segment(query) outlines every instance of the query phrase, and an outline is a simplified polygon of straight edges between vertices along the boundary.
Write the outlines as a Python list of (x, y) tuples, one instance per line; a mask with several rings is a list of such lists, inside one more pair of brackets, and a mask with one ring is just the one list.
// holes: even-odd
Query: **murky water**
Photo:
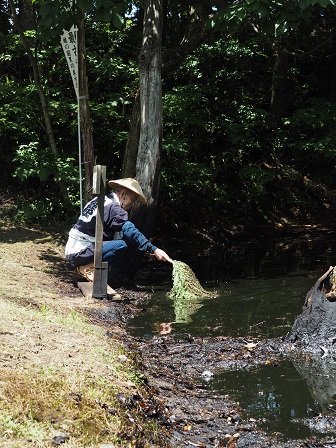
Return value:
[[(306, 237), (299, 241), (288, 240), (267, 245), (255, 244), (240, 245), (227, 251), (211, 253), (206, 256), (194, 258), (178, 258), (187, 263), (194, 271), (204, 287), (208, 289), (215, 289), (218, 293), (218, 297), (196, 302), (176, 303), (166, 297), (171, 285), (168, 280), (161, 290), (154, 293), (147, 309), (140, 313), (130, 324), (130, 332), (139, 336), (170, 333), (178, 338), (188, 335), (197, 336), (214, 336), (219, 335), (270, 338), (286, 335), (291, 328), (295, 318), (301, 311), (306, 294), (316, 281), (330, 266), (335, 264), (333, 256), (336, 241), (329, 238), (313, 238)], [(294, 364), (288, 360), (280, 363), (277, 367), (261, 366), (249, 372), (235, 371), (225, 372), (212, 378), (207, 384), (208, 389), (217, 393), (229, 394), (237, 400), (248, 415), (254, 418), (265, 419), (265, 428), (271, 432), (280, 432), (290, 438), (303, 438), (311, 433), (308, 427), (302, 424), (301, 419), (313, 416), (333, 406), (336, 392), (331, 386), (329, 395), (323, 394), (325, 383), (318, 392), (316, 370)], [(336, 362), (331, 366), (326, 363), (323, 367), (324, 377), (335, 378)], [(321, 373), (321, 365), (317, 371)]]
[(252, 371), (239, 371), (228, 372), (224, 375), (217, 375), (209, 385), (209, 390), (224, 392), (237, 399), (249, 418), (257, 419), (263, 421), (261, 425), (264, 429), (272, 433), (278, 432), (289, 438), (304, 438), (311, 435), (311, 430), (302, 423), (302, 419), (316, 415), (322, 410), (317, 400), (312, 396), (305, 380), (290, 361), (284, 361), (276, 367), (265, 365), (256, 368)]
[(218, 293), (218, 297), (197, 301), (174, 302), (167, 298), (167, 290), (154, 293), (153, 297), (146, 312), (139, 315), (130, 323), (133, 335), (157, 334), (163, 323), (171, 323), (172, 333), (178, 337), (187, 335), (198, 336), (219, 335), (276, 337), (286, 334), (290, 328), (296, 315), (300, 313), (306, 293), (314, 285), (314, 280), (303, 273), (302, 275), (273, 278), (266, 281), (262, 279), (238, 279), (226, 282), (219, 282), (214, 288)]

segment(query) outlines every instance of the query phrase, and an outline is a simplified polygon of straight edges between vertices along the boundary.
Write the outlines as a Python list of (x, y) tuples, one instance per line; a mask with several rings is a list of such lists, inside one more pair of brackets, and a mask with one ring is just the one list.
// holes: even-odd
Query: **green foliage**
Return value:
[(2, 106), (0, 109), (0, 166), (6, 167), (0, 180), (0, 185), (5, 185), (10, 181), (14, 164), (15, 166), (14, 158), (19, 144), (28, 144), (31, 140), (35, 141), (39, 139), (39, 134), (38, 130), (39, 120), (35, 117), (39, 117), (39, 110), (36, 92), (34, 88), (31, 84), (27, 85), (23, 82), (12, 81), (8, 78), (1, 83), (0, 94), (0, 102)]
[(186, 86), (177, 89), (164, 96), (163, 101), (164, 112), (166, 127), (166, 131), (163, 143), (165, 154), (165, 162), (162, 169), (163, 187), (169, 198), (174, 201), (183, 200), (183, 196), (182, 192), (186, 187), (191, 192), (205, 191), (211, 187), (212, 181), (212, 170), (209, 155), (203, 155), (201, 150), (198, 146), (202, 140), (202, 134), (204, 134), (207, 120), (207, 110), (206, 103), (207, 99), (197, 90), (199, 86)]
[[(57, 45), (44, 45), (37, 53), (40, 66), (41, 79), (45, 93), (49, 101), (49, 111), (60, 157), (55, 161), (50, 150), (39, 99), (31, 77), (31, 70), (20, 41), (16, 34), (6, 36), (4, 53), (0, 53), (2, 67), (8, 76), (0, 78), (0, 101), (2, 105), (0, 109), (0, 130), (1, 140), (0, 163), (6, 170), (0, 181), (2, 189), (11, 183), (12, 176), (28, 193), (33, 206), (26, 210), (24, 200), (21, 205), (17, 200), (16, 213), (18, 220), (31, 218), (47, 219), (49, 213), (62, 215), (64, 211), (58, 191), (57, 180), (66, 179), (71, 200), (74, 205), (79, 201), (77, 113), (77, 106), (71, 78), (63, 52), (58, 40)], [(133, 38), (129, 38), (130, 29), (129, 25), (119, 32), (114, 30), (109, 23), (99, 24), (87, 19), (87, 51), (88, 65), (87, 70), (90, 87), (90, 106), (93, 123), (94, 141), (98, 163), (106, 164), (110, 173), (114, 169), (119, 174), (128, 130), (128, 114), (131, 109), (132, 101), (131, 97), (137, 76), (136, 59), (129, 61), (130, 55), (134, 53)]]
[(284, 147), (286, 151), (284, 155), (286, 162), (292, 164), (299, 171), (313, 179), (319, 180), (323, 171), (323, 180), (329, 187), (334, 188), (334, 183), (336, 151), (335, 145), (336, 133), (336, 107), (335, 103), (319, 98), (312, 98), (305, 108), (299, 109), (290, 117), (284, 118), (284, 126), (280, 134), (280, 138), (284, 143)]
[(18, 163), (18, 166), (14, 172), (14, 177), (16, 177), (23, 181), (35, 176), (41, 181), (46, 181), (51, 177), (56, 181), (65, 180), (71, 183), (74, 183), (78, 177), (78, 173), (74, 169), (74, 158), (67, 158), (63, 160), (59, 158), (55, 159), (52, 154), (50, 148), (39, 148), (38, 142), (31, 142), (26, 145), (20, 145), (15, 158), (14, 161)]
[(260, 198), (266, 194), (268, 185), (274, 180), (274, 176), (272, 172), (265, 170), (263, 164), (246, 164), (239, 172), (239, 177), (242, 186), (246, 192), (249, 197), (249, 200), (255, 199), (260, 201)]
[(209, 28), (218, 31), (233, 32), (237, 31), (240, 26), (246, 25), (250, 22), (254, 23), (262, 33), (277, 37), (298, 28), (298, 24), (302, 21), (310, 21), (315, 7), (325, 8), (329, 6), (334, 8), (335, 4), (333, 0), (246, 0), (242, 2), (234, 2), (223, 8), (213, 17), (209, 20), (208, 24)]
[(56, 2), (52, 0), (36, 0), (35, 3), (39, 16), (38, 29), (39, 33), (39, 37), (42, 42), (46, 42), (50, 39), (58, 38), (62, 33), (63, 29), (70, 29), (73, 24), (77, 24), (82, 13), (86, 16), (91, 18), (93, 22), (109, 22), (114, 28), (121, 29), (124, 25), (124, 14), (127, 8), (127, 2), (123, 1), (103, 0), (78, 0), (70, 6), (69, 0), (60, 0)]
[(37, 193), (25, 200), (25, 193), (20, 199), (16, 213), (16, 220), (23, 221), (34, 221), (38, 220), (47, 221), (50, 216), (54, 215), (61, 216), (64, 211), (64, 207), (57, 197), (57, 182), (61, 180), (65, 180), (69, 186), (70, 199), (72, 199), (74, 205), (78, 204), (78, 198), (73, 193), (75, 184), (78, 182), (78, 170), (74, 163), (74, 158), (56, 159), (54, 158), (49, 148), (40, 148), (38, 142), (31, 142), (26, 145), (20, 145), (14, 160), (17, 166), (12, 176), (17, 179), (20, 184), (27, 185), (35, 185), (37, 180), (42, 188), (37, 195)]
[(188, 188), (188, 199), (200, 201), (210, 195), (212, 201), (229, 201), (227, 185), (239, 187), (244, 179), (244, 187), (251, 187), (254, 191), (253, 196), (261, 194), (268, 179), (264, 172), (258, 170), (259, 163), (270, 156), (270, 149), (263, 146), (269, 139), (267, 113), (255, 104), (252, 99), (260, 79), (251, 77), (251, 65), (258, 66), (265, 63), (265, 55), (257, 51), (255, 43), (243, 46), (235, 39), (228, 40), (223, 38), (206, 43), (187, 59), (186, 63), (177, 74), (176, 79), (181, 85), (166, 93), (163, 99), (165, 130), (164, 140), (165, 162), (162, 168), (163, 186), (164, 192), (176, 203), (185, 203), (184, 190)]
[[(319, 107), (305, 109), (307, 99), (317, 93), (314, 89), (314, 77), (311, 83), (300, 83), (298, 66), (293, 66), (289, 76), (293, 79), (293, 90), (292, 107), (298, 111), (289, 116), (280, 128), (271, 122), (268, 111), (272, 78), (273, 58), (272, 49), (262, 45), (255, 35), (244, 30), (239, 36), (210, 39), (192, 54), (174, 77), (174, 87), (166, 93), (163, 100), (165, 129), (164, 140), (165, 159), (162, 169), (164, 200), (171, 199), (170, 208), (175, 213), (182, 207), (180, 220), (197, 214), (198, 222), (209, 220), (206, 211), (202, 217), (203, 203), (208, 204), (209, 209), (219, 210), (236, 219), (249, 221), (255, 217), (267, 221), (282, 213), (287, 216), (304, 217), (297, 211), (308, 206), (300, 190), (305, 190), (303, 173), (318, 180), (324, 166), (332, 164), (335, 110), (318, 101)], [(329, 187), (335, 186), (334, 177), (325, 175)], [(313, 44), (306, 40), (305, 44), (309, 49)], [(316, 84), (320, 86), (320, 81), (316, 75)]]
[(37, 222), (35, 221), (47, 222), (49, 217), (53, 215), (51, 214), (59, 215), (59, 211), (55, 205), (54, 199), (46, 196), (40, 199), (34, 199), (28, 202), (27, 201), (22, 203), (17, 211), (16, 220), (20, 222)]

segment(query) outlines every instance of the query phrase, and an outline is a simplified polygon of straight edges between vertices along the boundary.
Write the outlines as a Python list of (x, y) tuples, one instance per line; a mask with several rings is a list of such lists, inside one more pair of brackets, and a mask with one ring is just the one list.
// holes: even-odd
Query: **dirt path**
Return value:
[[(261, 341), (247, 341), (242, 338), (206, 338), (175, 341), (171, 336), (157, 336), (150, 340), (131, 337), (126, 331), (126, 323), (137, 311), (137, 304), (149, 300), (149, 294), (118, 289), (124, 299), (117, 302), (86, 300), (73, 284), (63, 260), (63, 246), (47, 233), (38, 230), (3, 225), (1, 230), (0, 253), (1, 266), (0, 275), (0, 349), (0, 446), (5, 447), (45, 447), (49, 446), (110, 448), (115, 447), (201, 447), (206, 448), (235, 447), (278, 447), (282, 448), (307, 447), (336, 447), (336, 443), (332, 437), (285, 442), (280, 435), (267, 435), (260, 428), (260, 423), (255, 419), (246, 419), (238, 404), (226, 395), (216, 396), (207, 393), (201, 376), (209, 369), (213, 372), (231, 369), (247, 369), (254, 365), (267, 362), (275, 365), (279, 357), (285, 354), (286, 348), (281, 340)], [(336, 426), (330, 417), (328, 424)]]

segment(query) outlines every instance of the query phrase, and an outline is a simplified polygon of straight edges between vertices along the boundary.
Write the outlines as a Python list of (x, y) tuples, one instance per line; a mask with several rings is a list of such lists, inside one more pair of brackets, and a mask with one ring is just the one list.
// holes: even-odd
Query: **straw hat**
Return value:
[(113, 180), (108, 182), (108, 184), (112, 189), (116, 187), (116, 186), (120, 186), (128, 189), (136, 193), (138, 197), (138, 201), (144, 205), (147, 201), (141, 188), (140, 184), (135, 179), (131, 178), (122, 178), (124, 179)]

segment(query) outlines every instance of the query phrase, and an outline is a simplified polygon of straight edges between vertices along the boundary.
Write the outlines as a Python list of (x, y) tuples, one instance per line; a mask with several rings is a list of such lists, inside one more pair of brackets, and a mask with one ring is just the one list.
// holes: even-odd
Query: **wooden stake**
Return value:
[(95, 240), (94, 269), (94, 276), (92, 292), (92, 297), (99, 299), (107, 298), (108, 263), (102, 261), (103, 236), (104, 214), (105, 191), (106, 183), (106, 166), (98, 165), (94, 166), (93, 181), (93, 194), (97, 194), (97, 213), (96, 217)]

